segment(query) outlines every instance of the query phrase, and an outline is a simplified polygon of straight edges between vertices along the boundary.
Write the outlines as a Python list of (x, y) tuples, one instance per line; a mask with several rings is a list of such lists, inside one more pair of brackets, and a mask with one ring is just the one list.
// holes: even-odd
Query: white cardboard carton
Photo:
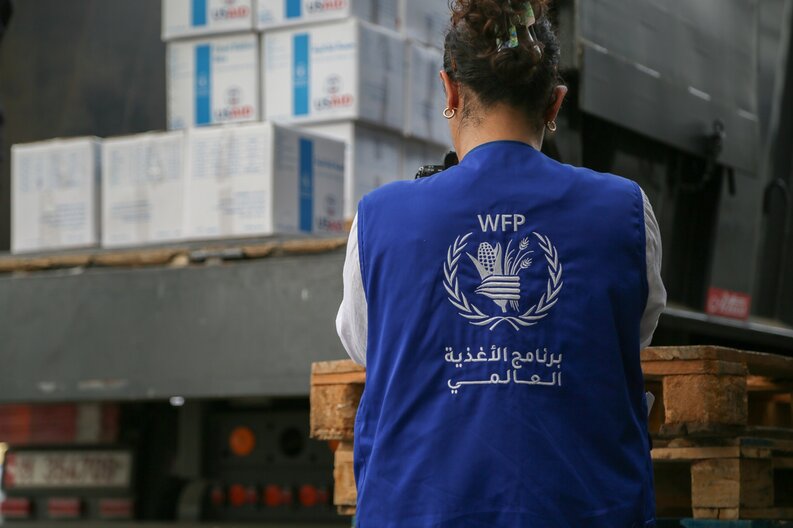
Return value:
[(440, 145), (447, 146), (451, 144), (448, 122), (443, 116), (443, 110), (445, 106), (445, 99), (440, 74), (442, 67), (442, 53), (432, 48), (410, 42), (407, 44), (406, 63), (407, 72), (405, 84), (406, 108), (406, 115), (404, 132), (406, 136), (420, 139)]
[(451, 13), (447, 0), (399, 0), (400, 8), (401, 29), (406, 38), (443, 50), (445, 35), (450, 25)]
[(172, 130), (189, 127), (238, 122), (254, 121), (259, 118), (259, 48), (257, 35), (251, 33), (240, 35), (172, 42), (167, 45), (168, 91), (168, 128)]
[(407, 179), (413, 179), (420, 168), (426, 165), (443, 165), (445, 155), (453, 148), (426, 143), (422, 141), (406, 139), (404, 143), (403, 172), (403, 177)]
[(361, 120), (402, 132), (404, 122), (404, 39), (396, 33), (357, 20), (348, 20), (266, 33), (263, 39), (263, 91), (265, 114), (268, 121), (304, 124), (343, 120)]
[(341, 122), (327, 124), (303, 126), (306, 130), (339, 139), (347, 144), (345, 181), (345, 208), (344, 212), (345, 218), (352, 218), (357, 211), (358, 202), (364, 195), (389, 182), (401, 179), (403, 139), (395, 133), (353, 122)]
[(254, 14), (253, 0), (162, 0), (162, 39), (167, 41), (178, 38), (201, 36), (222, 33), (251, 31), (254, 27), (253, 22)]
[(352, 17), (367, 21), (394, 30), (398, 30), (398, 23), (399, 9), (397, 0), (258, 0), (256, 12), (256, 25), (258, 30), (267, 30), (292, 25), (299, 25), (316, 22), (321, 22)]
[(184, 194), (185, 190), (184, 151), (184, 134), (180, 132), (151, 133), (104, 140), (102, 146), (102, 246), (107, 247), (122, 247), (182, 240), (184, 236)]
[(97, 201), (100, 174), (99, 155), (99, 138), (87, 137), (70, 139), (58, 139), (36, 143), (15, 145), (11, 147), (12, 252), (19, 253), (96, 246), (99, 238)]
[(187, 227), (190, 238), (239, 237), (278, 234), (311, 233), (320, 234), (341, 233), (343, 229), (344, 148), (343, 142), (313, 135), (303, 131), (265, 123), (187, 130)]

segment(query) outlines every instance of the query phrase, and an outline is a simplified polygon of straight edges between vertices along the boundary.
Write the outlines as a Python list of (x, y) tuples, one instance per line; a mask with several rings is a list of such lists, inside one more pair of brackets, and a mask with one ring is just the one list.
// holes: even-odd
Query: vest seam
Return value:
[(646, 229), (643, 209), (644, 207), (641, 188), (636, 182), (632, 182), (634, 189), (634, 204), (635, 220), (638, 233), (639, 245), (639, 255), (642, 266), (640, 271), (642, 290), (642, 294), (644, 298), (642, 305), (642, 314), (646, 309), (647, 303), (649, 299), (649, 285), (647, 275), (647, 250)]
[(365, 264), (366, 263), (365, 254), (365, 242), (363, 234), (364, 212), (364, 202), (362, 199), (358, 207), (358, 217), (357, 228), (359, 265), (361, 273), (364, 294), (368, 305), (368, 277), (366, 273), (367, 272)]

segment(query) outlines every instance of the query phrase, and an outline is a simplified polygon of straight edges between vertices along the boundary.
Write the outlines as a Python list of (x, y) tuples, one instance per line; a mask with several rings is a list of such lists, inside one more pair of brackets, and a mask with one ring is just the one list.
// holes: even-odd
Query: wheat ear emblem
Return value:
[[(460, 315), (476, 326), (488, 326), (491, 331), (504, 321), (518, 331), (522, 327), (533, 326), (548, 315), (550, 310), (557, 302), (563, 285), (562, 276), (562, 265), (556, 248), (547, 237), (534, 232), (539, 249), (544, 255), (547, 266), (548, 278), (545, 291), (537, 302), (524, 312), (520, 313), (521, 272), (531, 266), (532, 262), (529, 237), (524, 238), (513, 249), (511, 240), (503, 253), (501, 244), (492, 245), (484, 241), (478, 247), (476, 257), (464, 251), (473, 232), (457, 238), (447, 250), (447, 257), (443, 267), (444, 275), (443, 284), (451, 304), (458, 310)], [(492, 300), (501, 310), (501, 315), (486, 314), (470, 301), (460, 288), (458, 274), (460, 258), (464, 252), (473, 263), (480, 275), (481, 283), (474, 292)], [(507, 304), (518, 314), (514, 315), (507, 315)]]
[(492, 245), (487, 242), (481, 243), (478, 248), (477, 257), (467, 253), (480, 275), (481, 283), (475, 292), (491, 299), (495, 304), (501, 308), (502, 313), (507, 313), (507, 302), (514, 311), (518, 311), (519, 307), (521, 287), (520, 272), (530, 267), (533, 260), (527, 256), (534, 252), (529, 250), (529, 240), (527, 236), (519, 242), (517, 249), (511, 249), (512, 240), (507, 245), (506, 251), (502, 252), (501, 244)]

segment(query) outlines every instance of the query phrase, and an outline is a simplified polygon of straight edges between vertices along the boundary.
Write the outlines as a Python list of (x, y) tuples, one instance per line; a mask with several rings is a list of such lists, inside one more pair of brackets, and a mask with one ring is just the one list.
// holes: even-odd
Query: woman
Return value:
[(552, 129), (566, 90), (558, 81), (559, 46), (548, 19), (546, 0), (455, 0), (445, 46), (443, 79), (450, 128), (460, 164), (426, 179), (389, 184), (362, 199), (350, 236), (344, 274), (344, 298), (337, 320), (337, 330), (350, 356), (367, 367), (367, 381), (355, 423), (354, 465), (358, 492), (358, 526), (363, 528), (482, 527), (646, 527), (655, 525), (652, 471), (639, 348), (648, 345), (666, 298), (659, 274), (661, 250), (657, 224), (643, 191), (630, 180), (557, 163), (540, 153), (545, 128)]

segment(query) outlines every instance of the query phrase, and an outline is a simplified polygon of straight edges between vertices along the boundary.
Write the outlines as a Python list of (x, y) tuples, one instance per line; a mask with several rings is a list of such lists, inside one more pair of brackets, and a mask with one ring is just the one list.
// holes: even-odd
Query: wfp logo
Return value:
[(315, 14), (324, 12), (341, 10), (347, 7), (347, 0), (310, 0), (305, 3), (306, 11), (311, 14)]
[[(481, 232), (472, 231), (456, 237), (445, 253), (442, 282), (450, 303), (461, 317), (473, 325), (493, 330), (501, 324), (517, 330), (535, 325), (547, 317), (552, 308), (557, 304), (563, 285), (563, 268), (557, 249), (548, 237), (536, 231), (526, 232), (523, 228), (527, 219), (523, 214), (498, 214), (494, 215), (477, 215)], [(544, 285), (538, 284), (536, 288), (529, 288), (539, 277), (530, 275), (536, 256), (546, 265), (543, 275), (547, 275)], [(479, 283), (472, 289), (460, 280), (460, 276), (466, 274), (465, 264), (475, 269)], [(533, 291), (541, 294), (538, 299), (529, 294)], [(470, 246), (474, 253), (467, 251)]]
[(324, 85), (325, 96), (318, 98), (314, 101), (314, 106), (317, 111), (322, 111), (340, 108), (351, 107), (354, 101), (353, 95), (349, 93), (342, 93), (343, 86), (341, 76), (333, 74), (327, 78)]
[(236, 5), (238, 0), (225, 0), (225, 5), (212, 11), (211, 15), (213, 20), (217, 21), (239, 19), (248, 17), (250, 14), (250, 10), (247, 6), (241, 5)]
[(243, 92), (239, 87), (233, 87), (226, 91), (225, 100), (226, 105), (215, 112), (216, 121), (231, 121), (249, 118), (252, 118), (254, 114), (254, 109), (252, 105), (245, 105), (241, 104)]

